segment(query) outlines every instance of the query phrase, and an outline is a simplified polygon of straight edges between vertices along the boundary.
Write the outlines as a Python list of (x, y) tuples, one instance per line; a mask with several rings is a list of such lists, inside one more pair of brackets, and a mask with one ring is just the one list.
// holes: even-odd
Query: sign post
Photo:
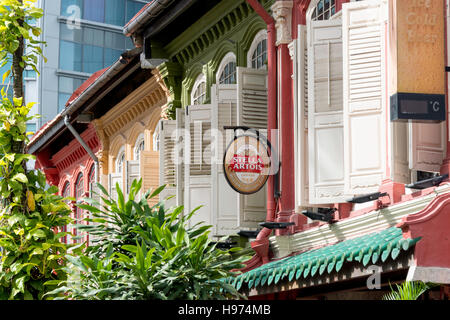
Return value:
[(444, 27), (444, 0), (395, 0), (390, 2), (390, 58), (391, 66), (390, 75), (391, 121), (406, 120), (445, 121), (446, 116), (445, 107), (445, 50)]
[(263, 139), (261, 135), (256, 130), (256, 135), (250, 134), (245, 134), (235, 137), (226, 150), (224, 156), (223, 167), (226, 180), (233, 189), (239, 193), (248, 195), (253, 194), (261, 190), (266, 183), (272, 170), (272, 166), (271, 157), (269, 151), (270, 147), (267, 140)]

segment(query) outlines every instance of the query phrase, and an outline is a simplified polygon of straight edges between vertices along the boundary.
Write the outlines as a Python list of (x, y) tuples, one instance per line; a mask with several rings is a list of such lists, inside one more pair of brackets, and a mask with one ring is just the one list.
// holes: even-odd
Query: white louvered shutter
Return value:
[(176, 172), (175, 176), (176, 192), (176, 203), (178, 207), (184, 204), (184, 183), (185, 179), (184, 172), (184, 155), (185, 143), (184, 141), (186, 132), (185, 131), (185, 109), (176, 109), (176, 132), (172, 135), (175, 136), (176, 141), (174, 153), (174, 157)]
[(380, 0), (343, 4), (343, 11), (344, 83), (344, 129), (345, 169), (345, 191), (350, 194), (365, 194), (378, 191), (382, 181), (386, 176), (386, 154), (387, 150), (386, 127), (386, 84), (385, 66), (386, 62), (385, 47), (386, 43), (385, 34), (385, 7)]
[(122, 173), (112, 173), (114, 174), (109, 174), (109, 193), (112, 199), (117, 200), (118, 198), (118, 196), (116, 184), (118, 183), (120, 188), (122, 191), (123, 193), (123, 177)]
[(187, 213), (200, 206), (204, 206), (192, 217), (190, 223), (191, 226), (199, 222), (204, 222), (208, 225), (212, 225), (211, 210), (211, 150), (210, 146), (211, 134), (211, 120), (212, 116), (211, 105), (195, 105), (186, 107), (185, 127), (189, 136), (185, 136), (185, 180), (184, 205)]
[(321, 204), (345, 202), (347, 198), (344, 192), (344, 144), (343, 121), (343, 75), (342, 70), (343, 66), (342, 59), (342, 31), (341, 20), (330, 20), (328, 21), (312, 21), (308, 38), (308, 140), (309, 149), (308, 151), (309, 165), (309, 203), (314, 204)]
[(211, 89), (212, 107), (212, 131), (215, 135), (212, 140), (214, 160), (212, 167), (212, 211), (213, 234), (220, 237), (233, 234), (238, 231), (237, 226), (238, 198), (240, 195), (229, 186), (224, 175), (223, 168), (223, 159), (225, 150), (228, 144), (232, 142), (234, 135), (234, 130), (224, 130), (224, 126), (236, 126), (237, 122), (237, 85), (213, 85)]
[[(267, 71), (237, 67), (237, 99), (238, 97), (237, 106), (238, 110), (237, 115), (237, 125), (259, 130), (265, 136), (267, 136), (267, 119), (268, 101), (267, 96), (268, 84)], [(258, 223), (265, 221), (267, 212), (266, 210), (267, 200), (267, 187), (265, 186), (258, 192), (251, 195), (239, 195), (238, 200), (238, 227), (244, 229), (254, 229), (259, 227)]]
[(410, 169), (429, 172), (440, 172), (440, 168), (445, 157), (446, 149), (446, 122), (440, 123), (409, 123), (409, 163)]
[(393, 181), (397, 183), (409, 184), (411, 180), (411, 174), (409, 169), (408, 160), (408, 123), (404, 122), (391, 122), (392, 142), (392, 147), (391, 176)]
[(126, 181), (127, 185), (126, 189), (126, 193), (129, 194), (131, 187), (132, 184), (134, 180), (139, 181), (140, 177), (140, 162), (136, 160), (132, 160), (134, 161), (127, 161), (126, 164)]
[(297, 45), (295, 53), (296, 64), (295, 62), (296, 69), (295, 74), (296, 78), (297, 94), (297, 136), (296, 169), (296, 183), (297, 205), (301, 207), (309, 207), (309, 189), (308, 166), (308, 60), (307, 37), (307, 28), (303, 25), (298, 25), (298, 31), (299, 37), (296, 43)]
[[(176, 180), (175, 149), (176, 138), (174, 136), (177, 125), (176, 120), (161, 120), (158, 125), (159, 142), (159, 179), (160, 185), (166, 185), (165, 189), (160, 194), (160, 199), (166, 199), (169, 197), (176, 196)], [(176, 206), (176, 198), (171, 198), (166, 203), (166, 207)]]

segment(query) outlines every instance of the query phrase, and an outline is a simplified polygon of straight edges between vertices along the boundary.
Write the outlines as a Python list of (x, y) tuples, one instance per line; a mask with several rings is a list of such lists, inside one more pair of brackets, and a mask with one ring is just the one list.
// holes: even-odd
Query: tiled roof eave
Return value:
[(343, 241), (337, 244), (306, 252), (279, 260), (271, 262), (241, 275), (224, 280), (239, 290), (243, 288), (253, 289), (262, 286), (268, 286), (279, 283), (282, 280), (292, 281), (302, 279), (307, 279), (324, 274), (339, 273), (347, 263), (356, 263), (366, 267), (371, 264), (381, 264), (385, 263), (389, 260), (396, 260), (400, 255), (402, 251), (407, 251), (413, 247), (421, 238), (409, 239), (403, 238), (402, 230), (398, 228), (394, 227), (385, 230), (349, 240)]

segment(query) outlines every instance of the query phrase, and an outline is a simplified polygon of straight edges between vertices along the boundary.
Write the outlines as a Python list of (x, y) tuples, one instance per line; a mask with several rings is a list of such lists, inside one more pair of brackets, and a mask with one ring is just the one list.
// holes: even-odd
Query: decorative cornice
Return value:
[(103, 126), (103, 134), (105, 138), (112, 136), (137, 119), (142, 116), (149, 110), (153, 108), (160, 108), (167, 103), (167, 96), (156, 76), (152, 77), (115, 106), (100, 119)]
[(293, 1), (277, 1), (271, 8), (273, 12), (273, 16), (276, 22), (277, 38), (276, 45), (285, 44), (289, 44), (292, 40), (292, 15)]

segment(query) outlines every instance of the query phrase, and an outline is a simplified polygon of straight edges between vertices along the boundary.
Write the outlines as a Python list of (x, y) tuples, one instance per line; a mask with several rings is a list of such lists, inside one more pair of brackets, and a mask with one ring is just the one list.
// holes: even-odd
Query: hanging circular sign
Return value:
[(271, 159), (269, 153), (268, 147), (262, 142), (260, 138), (250, 135), (242, 135), (235, 138), (230, 144), (225, 152), (223, 165), (226, 179), (230, 186), (236, 191), (242, 194), (252, 194), (258, 192), (264, 186), (268, 179), (271, 169)]

